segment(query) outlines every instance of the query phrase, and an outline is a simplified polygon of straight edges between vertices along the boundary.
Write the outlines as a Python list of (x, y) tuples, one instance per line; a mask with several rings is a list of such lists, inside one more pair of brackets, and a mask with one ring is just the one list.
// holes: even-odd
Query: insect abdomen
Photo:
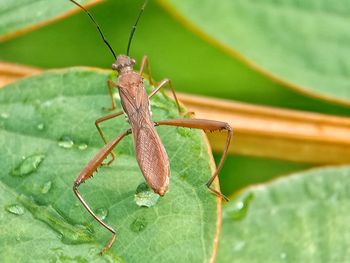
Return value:
[(164, 147), (159, 137), (153, 126), (144, 126), (137, 130), (138, 131), (133, 131), (134, 135), (136, 156), (137, 161), (145, 179), (148, 184), (154, 191), (160, 195), (164, 195), (168, 188), (170, 172), (169, 163), (168, 157)]

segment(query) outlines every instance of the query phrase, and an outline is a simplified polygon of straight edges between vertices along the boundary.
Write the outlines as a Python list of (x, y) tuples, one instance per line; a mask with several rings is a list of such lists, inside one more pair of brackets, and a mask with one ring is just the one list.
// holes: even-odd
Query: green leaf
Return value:
[(264, 185), (252, 187), (242, 192), (224, 208), (222, 235), (220, 241), (219, 253), (217, 262), (232, 262), (232, 258), (237, 262), (326, 262), (347, 262), (350, 256), (348, 248), (350, 241), (349, 211), (350, 185), (350, 167), (329, 167), (315, 169), (285, 177)]
[[(2, 0), (0, 3), (0, 8), (1, 12), (0, 19), (0, 40), (7, 38), (9, 36), (14, 35), (21, 32), (24, 32), (30, 29), (39, 24), (45, 24), (56, 18), (65, 14), (69, 11), (75, 8), (74, 4), (67, 0), (54, 1), (32, 0)], [(95, 0), (81, 0), (80, 4), (96, 2)]]
[[(83, 168), (103, 145), (94, 124), (95, 119), (109, 113), (102, 109), (111, 105), (106, 82), (112, 76), (110, 71), (75, 69), (48, 72), (10, 85), (0, 91), (0, 168), (0, 211), (0, 258), (5, 262), (58, 262), (66, 260), (81, 262), (113, 262), (120, 258), (128, 262), (200, 262), (209, 261), (215, 248), (216, 226), (219, 219), (217, 198), (210, 193), (205, 185), (211, 173), (210, 158), (207, 145), (201, 131), (164, 126), (157, 128), (169, 155), (171, 170), (169, 191), (164, 197), (148, 202), (149, 208), (137, 205), (135, 198), (136, 191), (140, 192), (144, 187), (138, 187), (144, 180), (134, 157), (133, 143), (130, 135), (116, 147), (117, 158), (111, 166), (101, 167), (93, 178), (89, 180), (79, 188), (85, 199), (104, 221), (117, 229), (118, 238), (107, 256), (101, 257), (97, 255), (111, 237), (110, 233), (93, 220), (74, 195), (72, 190), (73, 182)], [(175, 103), (160, 92), (152, 101), (153, 119), (158, 120), (179, 117)], [(123, 117), (101, 123), (108, 140), (116, 137), (130, 126)], [(147, 194), (140, 197), (146, 199)]]
[[(334, 114), (349, 115), (349, 107), (347, 107), (305, 96), (286, 88), (272, 80), (251, 69), (240, 61), (229, 56), (225, 53), (196, 36), (181, 25), (154, 1), (150, 0), (138, 26), (131, 48), (131, 55), (139, 64), (143, 55), (148, 55), (154, 79), (170, 78), (173, 82), (176, 91), (180, 91), (243, 101), (257, 104), (261, 104)], [(0, 60), (11, 61), (46, 68), (59, 68), (80, 65), (86, 65), (111, 68), (112, 60), (111, 54), (101, 40), (95, 28), (84, 12), (66, 18), (17, 38), (13, 38), (0, 44)], [(116, 1), (106, 1), (89, 9), (103, 30), (108, 40), (118, 54), (125, 52), (130, 31), (141, 5), (139, 1), (120, 0)], [(116, 12), (123, 15), (116, 20)], [(156, 34), (160, 37), (154, 38), (149, 36)]]
[(296, 89), (320, 97), (326, 97), (349, 104), (350, 96), (350, 60), (348, 49), (350, 36), (349, 19), (350, 5), (344, 0), (340, 0), (335, 4), (332, 0), (322, 1), (302, 1), (290, 0), (281, 2), (272, 0), (266, 1), (227, 0), (218, 2), (206, 0), (200, 2), (193, 0), (186, 1), (162, 0), (160, 1), (172, 13), (177, 11), (176, 15), (188, 26), (211, 42), (219, 46), (236, 58), (243, 60), (257, 70), (276, 80)]

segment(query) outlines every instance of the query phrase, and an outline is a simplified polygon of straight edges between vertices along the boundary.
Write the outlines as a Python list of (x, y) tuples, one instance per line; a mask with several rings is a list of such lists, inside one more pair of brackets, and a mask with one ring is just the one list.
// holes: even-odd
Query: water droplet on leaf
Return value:
[(245, 218), (248, 212), (249, 206), (251, 202), (254, 198), (254, 194), (252, 193), (248, 193), (248, 194), (244, 196), (238, 200), (235, 201), (235, 205), (233, 209), (229, 211), (228, 216), (233, 220), (241, 220)]
[(4, 209), (10, 213), (17, 215), (23, 215), (25, 211), (23, 206), (18, 204), (13, 204), (8, 206)]
[(44, 130), (45, 127), (43, 123), (41, 123), (37, 125), (37, 129), (40, 130)]
[(52, 184), (52, 183), (53, 182), (49, 181), (47, 182), (42, 186), (41, 191), (42, 194), (46, 194), (50, 191)]
[(66, 136), (63, 136), (58, 143), (58, 144), (60, 147), (68, 149), (73, 147), (74, 146), (74, 142), (73, 141), (70, 137)]
[(147, 222), (145, 218), (143, 217), (139, 217), (134, 220), (130, 226), (130, 229), (134, 232), (139, 232), (143, 231), (146, 227), (147, 226)]
[(88, 145), (86, 144), (79, 144), (78, 147), (78, 149), (83, 150), (87, 149)]
[(45, 155), (41, 154), (36, 154), (27, 157), (16, 167), (11, 171), (11, 175), (14, 176), (25, 176), (30, 174), (36, 171), (45, 157)]
[(154, 193), (152, 189), (144, 182), (137, 187), (134, 199), (137, 205), (140, 206), (147, 207), (151, 207), (155, 205), (159, 199), (160, 196), (158, 194)]
[(103, 220), (107, 217), (108, 213), (108, 209), (104, 208), (100, 208), (96, 210), (96, 214), (98, 217), (99, 218), (102, 220)]

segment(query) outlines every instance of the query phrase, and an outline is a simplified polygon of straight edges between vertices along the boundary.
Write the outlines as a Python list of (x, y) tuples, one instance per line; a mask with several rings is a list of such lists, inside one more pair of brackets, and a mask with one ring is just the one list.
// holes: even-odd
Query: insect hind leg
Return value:
[(228, 150), (231, 140), (233, 134), (233, 130), (229, 124), (225, 122), (211, 120), (201, 119), (172, 119), (170, 120), (166, 120), (154, 122), (155, 126), (164, 125), (175, 126), (189, 128), (201, 129), (205, 131), (216, 131), (227, 130), (227, 137), (225, 147), (223, 153), (216, 170), (206, 184), (209, 190), (218, 196), (228, 201), (228, 198), (219, 191), (210, 186), (218, 175), (228, 154)]
[(131, 129), (129, 129), (123, 133), (119, 136), (104, 146), (89, 162), (83, 169), (79, 175), (75, 180), (73, 186), (73, 190), (75, 194), (84, 207), (90, 214), (94, 219), (113, 234), (112, 237), (107, 244), (100, 253), (102, 254), (109, 250), (116, 239), (116, 231), (110, 226), (101, 220), (93, 211), (84, 199), (78, 190), (78, 188), (82, 183), (91, 178), (93, 174), (96, 170), (101, 165), (103, 161), (123, 138), (131, 133)]

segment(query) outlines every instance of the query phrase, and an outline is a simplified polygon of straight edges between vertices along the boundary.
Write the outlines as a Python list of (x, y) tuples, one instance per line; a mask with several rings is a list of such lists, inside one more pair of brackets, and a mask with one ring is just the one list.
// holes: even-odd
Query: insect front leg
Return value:
[(161, 81), (156, 88), (156, 89), (151, 92), (148, 97), (149, 99), (158, 92), (159, 92), (160, 89), (164, 87), (168, 84), (168, 86), (170, 89), (172, 93), (172, 94), (177, 106), (179, 114), (183, 114), (180, 104), (177, 97), (174, 89), (172, 85), (172, 83), (170, 79), (165, 79)]
[[(177, 105), (179, 113), (181, 114), (182, 112), (179, 102), (174, 89), (172, 85), (171, 80), (167, 79), (165, 79), (161, 81), (154, 90), (150, 93), (148, 97), (149, 99), (154, 95), (162, 88), (166, 86), (167, 83), (171, 91)], [(140, 72), (138, 73), (142, 74), (144, 71), (144, 70), (146, 66), (148, 77), (149, 82), (153, 87), (153, 83), (150, 68), (149, 61), (147, 56), (144, 56), (141, 63)]]
[(170, 120), (166, 120), (155, 122), (155, 126), (164, 125), (183, 127), (201, 129), (205, 131), (216, 131), (227, 130), (227, 137), (225, 147), (223, 153), (216, 170), (206, 184), (210, 191), (211, 191), (218, 196), (223, 198), (228, 201), (228, 198), (226, 197), (220, 192), (212, 188), (211, 186), (213, 182), (218, 175), (228, 154), (228, 150), (231, 140), (233, 134), (233, 130), (229, 124), (225, 122), (211, 120), (201, 119), (174, 119)]
[(150, 67), (149, 61), (147, 56), (143, 56), (141, 63), (140, 70), (139, 69), (139, 73), (141, 76), (144, 71), (146, 66), (147, 71), (148, 79), (148, 80), (150, 84), (151, 85), (153, 86), (154, 84), (152, 78)]
[(108, 80), (107, 83), (109, 94), (110, 95), (112, 104), (111, 108), (103, 108), (107, 111), (114, 111), (112, 110), (116, 109), (116, 103), (113, 95), (113, 91), (116, 86), (117, 86), (116, 83), (111, 80)]
[[(100, 123), (110, 119), (115, 118), (123, 114), (123, 111), (122, 111), (120, 112), (119, 112), (108, 115), (101, 117), (96, 120), (95, 121), (95, 125), (99, 133), (103, 140), (104, 144), (107, 144), (107, 141), (100, 126), (99, 125)], [(106, 165), (110, 165), (115, 159), (115, 155), (113, 151), (111, 151), (111, 158), (112, 158), (108, 163), (107, 161)]]
[(107, 144), (95, 155), (83, 169), (79, 175), (74, 182), (73, 189), (74, 192), (84, 207), (91, 215), (94, 219), (113, 234), (112, 238), (108, 242), (101, 252), (101, 254), (105, 253), (111, 247), (114, 242), (116, 238), (116, 231), (112, 227), (108, 225), (99, 218), (92, 210), (79, 192), (78, 188), (80, 184), (91, 178), (96, 169), (101, 165), (103, 161), (118, 143), (126, 136), (131, 133), (130, 129), (123, 133), (118, 137)]

